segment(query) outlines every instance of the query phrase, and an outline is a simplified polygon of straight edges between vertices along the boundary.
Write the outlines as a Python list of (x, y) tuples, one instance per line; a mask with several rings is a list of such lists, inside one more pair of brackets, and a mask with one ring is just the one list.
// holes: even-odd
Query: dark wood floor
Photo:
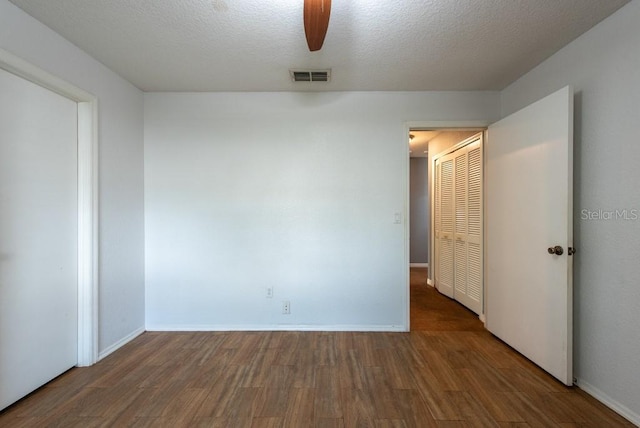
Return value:
[(476, 314), (467, 309), (463, 306), (441, 295), (437, 290), (427, 285), (427, 269), (417, 268), (412, 268), (410, 277), (411, 293), (410, 300), (411, 304), (410, 323), (412, 331), (484, 331), (484, 326)]
[(92, 367), (73, 369), (4, 411), (0, 413), (0, 427), (92, 427), (103, 426), (128, 427), (416, 427), (517, 426), (608, 427), (632, 425), (578, 389), (564, 387), (487, 332), (473, 314), (424, 285), (425, 271), (413, 270), (412, 275), (412, 333), (294, 332), (146, 333)]

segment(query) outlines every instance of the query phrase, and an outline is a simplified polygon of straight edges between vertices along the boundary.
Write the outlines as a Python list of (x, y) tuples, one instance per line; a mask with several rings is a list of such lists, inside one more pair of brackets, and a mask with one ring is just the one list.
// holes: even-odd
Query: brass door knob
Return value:
[(562, 255), (564, 252), (563, 248), (560, 246), (556, 246), (554, 247), (550, 247), (548, 248), (548, 252), (549, 254)]

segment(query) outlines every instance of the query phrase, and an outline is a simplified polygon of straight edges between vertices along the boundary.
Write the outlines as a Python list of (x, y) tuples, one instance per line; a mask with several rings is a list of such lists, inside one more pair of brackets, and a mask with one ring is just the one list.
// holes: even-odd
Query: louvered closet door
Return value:
[(483, 306), (482, 213), (482, 163), (482, 133), (462, 142), (462, 147), (451, 153), (436, 160), (434, 205), (435, 211), (435, 274), (436, 286), (441, 293), (453, 298), (478, 314), (482, 313)]
[(468, 160), (466, 147), (455, 152), (454, 164), (455, 190), (454, 196), (455, 206), (455, 232), (454, 255), (454, 298), (462, 303), (466, 303), (467, 285), (467, 225), (468, 221), (467, 198), (467, 176), (468, 170), (467, 166)]
[(482, 310), (482, 152), (480, 137), (454, 153), (455, 199), (455, 224), (454, 283), (454, 298), (476, 313), (480, 314)]
[(440, 292), (450, 297), (454, 297), (454, 233), (455, 229), (454, 210), (454, 154), (439, 159), (437, 163), (437, 188), (436, 192), (437, 196), (436, 206), (437, 214), (437, 220), (439, 224), (439, 232), (436, 236), (437, 250), (436, 281), (436, 286)]
[(441, 161), (436, 160), (434, 168), (434, 223), (434, 252), (435, 256), (433, 262), (434, 281), (435, 279), (436, 289), (440, 280), (439, 264), (440, 258), (439, 256), (440, 250), (441, 214), (441, 191), (440, 187), (441, 175)]

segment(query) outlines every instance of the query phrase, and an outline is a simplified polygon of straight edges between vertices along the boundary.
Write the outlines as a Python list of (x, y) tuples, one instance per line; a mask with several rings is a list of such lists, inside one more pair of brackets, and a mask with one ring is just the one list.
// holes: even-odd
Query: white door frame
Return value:
[[(461, 130), (467, 128), (470, 130), (482, 130), (487, 128), (492, 123), (489, 121), (475, 121), (456, 120), (452, 121), (411, 121), (405, 122), (403, 127), (402, 142), (405, 153), (405, 163), (404, 168), (405, 182), (405, 201), (404, 205), (407, 219), (404, 223), (405, 247), (404, 255), (405, 261), (405, 283), (406, 331), (410, 331), (410, 278), (409, 271), (410, 259), (409, 255), (410, 247), (410, 217), (409, 219), (410, 189), (409, 185), (410, 179), (410, 160), (408, 140), (408, 136), (411, 130), (418, 130), (422, 129), (429, 130)], [(429, 267), (434, 266), (433, 253), (433, 242), (434, 216), (430, 214)], [(432, 187), (434, 182), (433, 177), (434, 172), (433, 165), (428, 165), (428, 173)], [(429, 209), (432, 213), (433, 201), (433, 190), (430, 186), (429, 191)], [(431, 286), (433, 279), (432, 274), (433, 270), (429, 269), (428, 277), (428, 282)]]
[(89, 366), (97, 362), (98, 354), (98, 192), (98, 102), (95, 96), (43, 70), (0, 48), (0, 68), (52, 91), (77, 103), (78, 107), (78, 280), (78, 366)]

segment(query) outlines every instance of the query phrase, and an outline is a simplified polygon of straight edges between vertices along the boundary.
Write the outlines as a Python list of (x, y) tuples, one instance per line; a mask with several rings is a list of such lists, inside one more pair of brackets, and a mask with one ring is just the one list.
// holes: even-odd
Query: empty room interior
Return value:
[(160, 2), (77, 0), (0, 0), (0, 426), (189, 426), (267, 427), (640, 426), (640, 264), (639, 146), (635, 143), (640, 101), (640, 0), (494, 0), (377, 2), (314, 0), (169, 0)]

